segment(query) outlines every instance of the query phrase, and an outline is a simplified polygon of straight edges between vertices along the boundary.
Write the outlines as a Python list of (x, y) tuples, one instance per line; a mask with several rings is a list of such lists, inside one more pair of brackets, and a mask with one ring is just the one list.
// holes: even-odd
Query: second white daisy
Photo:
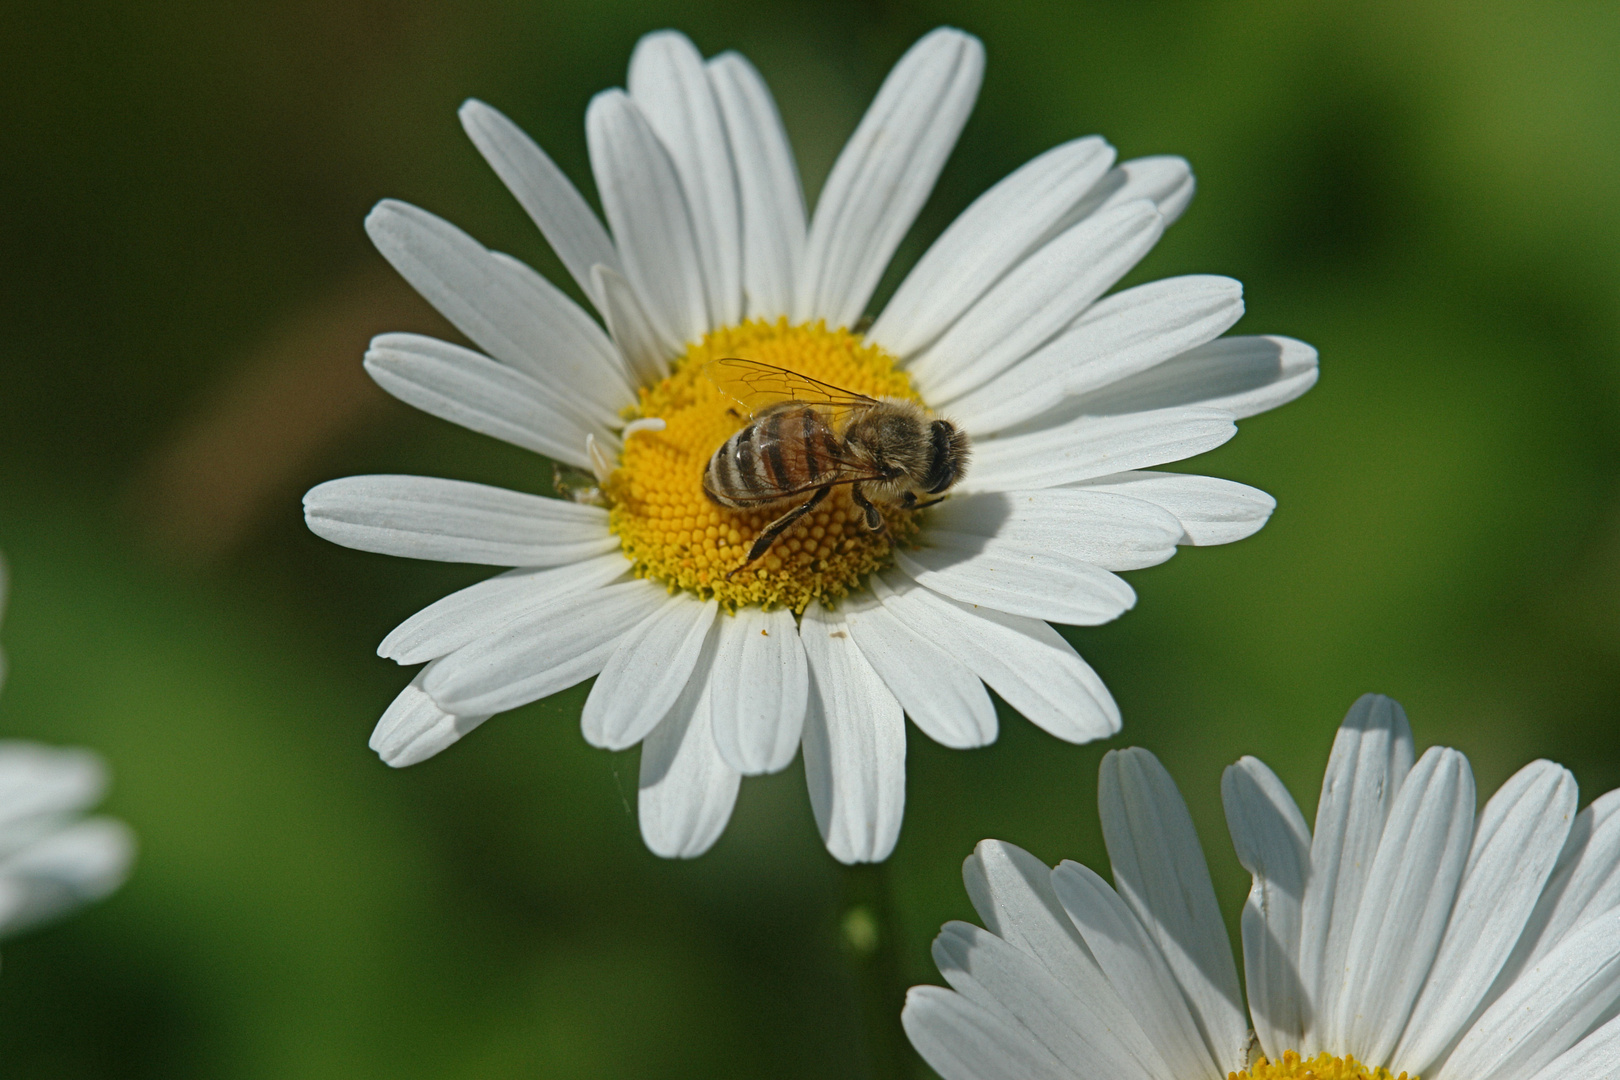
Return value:
[(1475, 818), (1475, 789), (1466, 758), (1436, 746), (1416, 761), (1406, 717), (1392, 700), (1369, 694), (1351, 709), (1335, 741), (1312, 831), (1278, 778), (1258, 760), (1245, 757), (1222, 778), (1228, 821), (1241, 861), (1255, 874), (1242, 922), (1248, 1010), (1193, 822), (1173, 782), (1154, 756), (1141, 749), (1111, 752), (1102, 763), (1099, 806), (1114, 883), (1071, 861), (1052, 870), (1013, 846), (986, 840), (968, 861), (963, 876), (985, 928), (949, 923), (935, 943), (935, 959), (953, 989), (914, 987), (903, 1018), (917, 1050), (948, 1080), (1112, 1077), (1148, 1080), (1410, 1077), (1426, 1080), (1610, 1080), (1620, 1072), (1620, 792), (1609, 792), (1578, 815), (1576, 782), (1565, 768), (1539, 760), (1509, 779)]

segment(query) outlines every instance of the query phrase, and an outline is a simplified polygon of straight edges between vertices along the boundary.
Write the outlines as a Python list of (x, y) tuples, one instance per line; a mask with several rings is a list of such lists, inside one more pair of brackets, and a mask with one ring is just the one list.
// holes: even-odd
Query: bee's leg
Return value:
[(930, 507), (943, 501), (948, 496), (943, 494), (924, 501), (919, 501), (915, 491), (907, 490), (901, 500), (902, 508), (908, 510), (918, 510)]
[(785, 531), (824, 500), (831, 490), (830, 485), (819, 489), (805, 502), (793, 508), (768, 525), (755, 540), (742, 564), (727, 574), (727, 579), (765, 555), (777, 538)]
[(852, 501), (864, 512), (866, 527), (871, 531), (879, 531), (883, 526), (882, 518), (874, 504), (865, 495), (859, 482), (850, 487)]

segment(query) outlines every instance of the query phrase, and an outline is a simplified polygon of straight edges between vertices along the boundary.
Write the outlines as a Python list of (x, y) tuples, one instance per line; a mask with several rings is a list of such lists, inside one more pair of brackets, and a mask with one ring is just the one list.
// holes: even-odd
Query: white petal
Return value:
[(895, 549), (896, 567), (926, 587), (960, 602), (1014, 615), (1072, 625), (1098, 625), (1111, 621), (1135, 604), (1135, 593), (1125, 581), (1100, 567), (1025, 543), (931, 530), (926, 537), (927, 546), (911, 550)]
[(419, 208), (392, 200), (383, 200), (367, 215), (366, 230), (377, 248), (402, 276), (456, 327), (491, 356), (566, 394), (595, 422), (611, 426), (619, 410), (635, 400), (618, 357), (606, 335), (572, 300), (530, 269), (489, 251), (457, 227)]
[(625, 425), (621, 432), (622, 438), (627, 440), (634, 434), (642, 431), (653, 432), (661, 432), (667, 429), (667, 423), (665, 419), (656, 417), (645, 417), (631, 421)]
[(1159, 506), (1178, 519), (1184, 532), (1179, 543), (1203, 546), (1228, 543), (1249, 537), (1264, 525), (1275, 508), (1275, 500), (1263, 491), (1233, 481), (1200, 475), (1149, 471), (1133, 471), (1100, 477), (1082, 482), (1077, 487), (1081, 490), (1116, 493)]
[(1117, 889), (1158, 945), (1186, 998), (1220, 1075), (1245, 1069), (1248, 1029), (1232, 953), (1195, 828), (1177, 787), (1157, 759), (1146, 750), (1131, 748), (1106, 754), (1099, 772), (1099, 812)]
[(1184, 459), (1221, 445), (1237, 433), (1231, 414), (1202, 408), (1178, 408), (1112, 417), (1083, 417), (1059, 426), (1032, 433), (976, 442), (973, 463), (959, 489), (965, 492), (1033, 489), (1057, 486)]
[(1620, 1017), (1606, 1023), (1535, 1073), (1531, 1080), (1611, 1080), (1620, 1073)]
[(369, 746), (390, 767), (401, 768), (416, 764), (437, 754), (486, 721), (491, 714), (460, 716), (450, 714), (441, 709), (421, 687), (432, 665), (420, 672), (389, 706), (379, 720), (369, 741)]
[(989, 931), (1040, 963), (1048, 974), (1085, 1005), (1089, 1026), (1099, 1041), (1110, 1037), (1118, 1043), (1109, 1050), (1114, 1058), (1138, 1057), (1150, 1075), (1174, 1080), (1162, 1058), (1117, 988), (1110, 980), (1066, 912), (1053, 885), (1053, 872), (1034, 856), (1010, 843), (985, 839), (963, 865), (963, 882), (978, 914)]
[(1143, 1030), (1149, 1043), (1166, 1059), (1166, 1074), (1179, 1080), (1202, 1076), (1214, 1080), (1225, 1080), (1225, 1071), (1218, 1071), (1181, 990), (1161, 952), (1133, 912), (1099, 876), (1081, 864), (1066, 860), (1051, 872), (1053, 888), (1077, 930)]
[(1388, 1061), (1437, 953), (1467, 859), (1474, 823), (1475, 789), (1466, 758), (1454, 750), (1435, 747), (1426, 752), (1402, 783), (1370, 870), (1349, 943), (1343, 985), (1335, 1000), (1336, 1015), (1328, 1019), (1339, 1031), (1343, 1046), (1362, 1060)]
[(719, 607), (715, 600), (700, 601), (683, 592), (670, 596), (659, 610), (623, 636), (595, 682), (583, 708), (581, 721), (584, 737), (590, 744), (612, 750), (624, 749), (642, 740), (671, 710), (696, 669)]
[(1223, 409), (1240, 419), (1275, 408), (1300, 396), (1314, 385), (1318, 378), (1317, 350), (1302, 342), (1281, 336), (1233, 336), (1213, 341), (1068, 402), (1053, 415), (1113, 415), (1189, 405)]
[(1620, 990), (1620, 913), (1619, 909), (1606, 914), (1570, 936), (1522, 976), (1478, 1021), (1435, 1075), (1433, 1080), (1524, 1080), (1572, 1046), (1608, 1011)]
[(422, 685), (440, 707), (459, 714), (493, 713), (511, 709), (560, 691), (598, 673), (614, 651), (621, 637), (655, 612), (668, 597), (664, 589), (644, 580), (636, 580), (599, 589), (567, 594), (544, 607), (529, 612), (438, 660)]
[(726, 764), (716, 750), (710, 726), (711, 684), (706, 676), (713, 652), (708, 650), (671, 711), (642, 743), (638, 803), (638, 814), (643, 840), (653, 853), (666, 858), (693, 858), (706, 852), (721, 835), (733, 809), (740, 784), (740, 775)]
[(1314, 1008), (1300, 1053), (1307, 1058), (1336, 1045), (1335, 1055), (1344, 1052), (1338, 1028), (1331, 1020), (1348, 961), (1347, 951), (1356, 916), (1390, 808), (1413, 762), (1413, 741), (1405, 715), (1398, 704), (1383, 695), (1366, 694), (1352, 706), (1338, 732), (1324, 778), (1313, 833), (1310, 870), (1301, 921), (1300, 975)]
[(618, 548), (618, 541), (607, 529), (607, 511), (599, 508), (472, 483), (429, 477), (374, 475), (350, 477), (319, 484), (303, 497), (307, 525), (316, 534), (347, 547), (404, 557), (503, 566), (553, 566), (582, 560)]
[(1301, 812), (1279, 779), (1261, 761), (1247, 756), (1225, 770), (1222, 780), (1223, 805), (1238, 861), (1252, 874), (1252, 886), (1242, 914), (1246, 985), (1253, 1027), (1269, 1060), (1280, 1060), (1284, 1051), (1301, 1045), (1309, 1004), (1297, 970), (1303, 896), (1310, 865), (1310, 833)]
[(0, 740), (0, 828), (38, 817), (60, 815), (92, 805), (100, 800), (107, 786), (107, 770), (100, 757), (91, 751), (77, 748), (64, 749), (18, 740)]
[(889, 260), (922, 207), (971, 110), (982, 78), (984, 49), (977, 39), (954, 29), (940, 28), (921, 38), (895, 65), (835, 164), (822, 191), (809, 228), (793, 321), (825, 320), (829, 327), (852, 326), (858, 321)]
[(640, 39), (632, 55), (627, 83), (630, 96), (670, 155), (689, 209), (703, 274), (710, 326), (723, 326), (737, 323), (742, 313), (742, 232), (737, 179), (724, 121), (698, 50), (683, 34), (667, 30), (647, 34)]
[(1136, 375), (1211, 341), (1235, 323), (1243, 314), (1242, 285), (1231, 279), (1208, 274), (1167, 279), (1128, 289), (1098, 302), (1058, 337), (987, 384), (949, 404), (949, 408), (971, 434), (978, 435), (1007, 429), (1047, 413), (1064, 397), (1079, 396)]
[(634, 380), (622, 356), (603, 332), (602, 328), (547, 279), (521, 260), (499, 251), (490, 251), (490, 257), (508, 272), (512, 279), (521, 287), (527, 290), (527, 301), (538, 309), (545, 310), (556, 300), (566, 302), (569, 316), (580, 322), (582, 333), (588, 336), (592, 349), (598, 354), (593, 363), (586, 366), (587, 373), (594, 375), (597, 365), (605, 365), (614, 375), (614, 399), (619, 400), (619, 386), (634, 386)]
[(1097, 135), (1066, 142), (1036, 157), (983, 193), (950, 225), (913, 268), (875, 322), (868, 338), (903, 360), (930, 344), (1007, 272), (1069, 224), (1071, 214), (1104, 175), (1114, 160), (1115, 150)]
[(1143, 499), (1090, 489), (1048, 488), (1015, 492), (987, 492), (950, 498), (930, 512), (921, 536), (924, 541), (936, 530), (998, 539), (1058, 553), (1114, 571), (1136, 569), (1159, 564), (1172, 555), (1184, 529), (1175, 514)]
[(607, 430), (583, 419), (552, 389), (521, 372), (461, 346), (414, 334), (392, 333), (374, 337), (363, 361), (367, 372), (387, 392), (418, 409), (467, 428), (582, 468), (590, 465), (582, 450), (587, 435), (608, 436)]
[(591, 277), (591, 267), (600, 264), (618, 270), (618, 257), (607, 231), (575, 186), (531, 138), (495, 108), (471, 98), (461, 106), (459, 117), (469, 138), (539, 228), (580, 288), (601, 308)]
[(640, 385), (653, 386), (669, 374), (669, 360), (681, 353), (681, 347), (657, 326), (626, 279), (603, 265), (592, 269), (593, 280), (605, 322), (633, 377)]
[(0, 934), (12, 934), (109, 894), (125, 881), (135, 854), (135, 835), (124, 823), (108, 818), (90, 818), (62, 828), (0, 864), (0, 893), (5, 899), (0, 908)]
[(1562, 848), (1575, 816), (1578, 796), (1576, 781), (1568, 771), (1548, 761), (1537, 761), (1520, 770), (1492, 797), (1481, 816), (1462, 883), (1440, 949), (1393, 1058), (1396, 1071), (1405, 1069), (1415, 1075), (1431, 1075), (1441, 1056), (1461, 1033), (1515, 945)]
[(988, 292), (929, 348), (916, 356), (907, 368), (928, 401), (950, 401), (988, 382), (1059, 334), (1140, 260), (1162, 234), (1163, 220), (1149, 201), (1138, 201), (1079, 222), (1022, 262)]
[(931, 986), (916, 986), (909, 991), (900, 1020), (910, 1041), (927, 1063), (945, 1080), (1078, 1080), (1080, 1075), (1064, 1066), (1022, 1026), (1006, 1020), (951, 991)]
[(1571, 933), (1610, 910), (1620, 906), (1620, 789), (1601, 796), (1577, 816), (1554, 870), (1493, 993), (1493, 997), (1524, 968), (1537, 963)]
[(522, 568), (490, 578), (440, 599), (399, 624), (379, 645), (378, 654), (406, 666), (433, 660), (505, 625), (509, 621), (564, 594), (601, 587), (630, 571), (630, 564), (621, 553), (612, 552), (586, 561), (548, 569)]
[(707, 62), (708, 77), (723, 116), (735, 166), (742, 227), (742, 279), (748, 317), (775, 319), (793, 311), (797, 271), (803, 256), (806, 229), (804, 201), (796, 164), (774, 100), (759, 73), (742, 55), (728, 51)]
[(810, 671), (810, 695), (803, 736), (805, 773), (814, 815), (829, 852), (843, 864), (886, 860), (896, 841), (903, 816), (905, 772), (905, 734), (902, 708), (850, 638), (842, 618), (815, 603), (805, 611), (800, 632)]
[[(591, 472), (600, 484), (607, 484), (616, 468), (614, 455), (593, 434), (586, 437), (586, 455)], [(627, 424), (626, 429), (630, 428), (635, 422)]]
[(1191, 169), (1185, 159), (1175, 156), (1153, 156), (1126, 161), (1110, 171), (1089, 194), (1083, 214), (1096, 214), (1138, 199), (1153, 201), (1167, 225), (1178, 219), (1190, 202), (1195, 190), (1195, 182)]
[(1103, 1027), (1113, 1031), (1118, 1020), (1122, 1037), (1138, 1037), (1135, 1021), (1066, 913), (1051, 883), (1051, 869), (1030, 853), (1010, 843), (997, 840), (981, 841), (963, 864), (963, 884), (975, 909), (988, 930), (1043, 964), (1049, 973), (1079, 998), (1115, 1012), (1106, 1017)]
[(966, 665), (1022, 715), (1046, 731), (1069, 742), (1082, 743), (1109, 736), (1120, 729), (1118, 707), (1099, 678), (1060, 635), (1044, 622), (984, 609), (974, 609), (919, 586), (903, 576), (892, 573), (871, 578), (875, 595), (901, 620)]
[(994, 706), (982, 682), (962, 662), (898, 619), (893, 612), (873, 599), (846, 600), (846, 622), (857, 646), (919, 729), (944, 746), (961, 749), (989, 745), (997, 735), (997, 721)]
[(970, 1001), (1016, 1022), (1079, 1077), (1157, 1077), (1148, 1064), (1130, 1051), (1146, 1048), (1126, 1045), (1111, 1032), (1099, 1027), (1086, 1001), (1072, 994), (1033, 958), (984, 930), (964, 922), (948, 922), (934, 941), (932, 953), (940, 972), (955, 990)]
[(792, 762), (802, 733), (809, 692), (809, 673), (799, 631), (791, 612), (780, 609), (768, 612), (749, 606), (718, 621), (714, 684), (713, 729), (719, 753), (732, 767), (746, 776), (779, 771)]
[(692, 219), (673, 161), (634, 101), (616, 88), (596, 94), (586, 111), (588, 148), (603, 207), (617, 245), (624, 272), (662, 336), (683, 343), (697, 340), (709, 327), (703, 270)]

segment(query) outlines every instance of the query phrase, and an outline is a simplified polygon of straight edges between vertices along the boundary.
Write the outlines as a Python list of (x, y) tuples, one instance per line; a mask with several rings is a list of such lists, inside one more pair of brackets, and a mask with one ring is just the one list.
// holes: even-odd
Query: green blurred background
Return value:
[[(370, 726), (407, 676), (372, 651), (402, 616), (487, 572), (346, 552), (305, 533), (297, 500), (313, 482), (360, 471), (425, 472), (545, 491), (549, 469), (529, 456), (393, 404), (363, 378), (359, 358), (371, 333), (440, 325), (364, 241), (361, 217), (383, 195), (414, 200), (573, 285), (459, 130), (454, 108), (469, 95), (502, 107), (587, 186), (582, 115), (592, 92), (618, 83), (639, 33), (674, 24), (706, 51), (745, 50), (776, 91), (812, 196), (889, 64), (928, 27), (953, 22), (983, 37), (990, 61), (978, 109), (896, 266), (903, 269), (974, 194), (1055, 141), (1100, 131), (1127, 156), (1180, 152), (1199, 172), (1199, 197), (1133, 279), (1196, 271), (1232, 274), (1247, 284), (1246, 332), (1286, 332), (1322, 350), (1320, 386), (1190, 467), (1264, 487), (1280, 508), (1258, 537), (1131, 575), (1140, 607), (1113, 625), (1069, 634), (1114, 689), (1127, 721), (1121, 740), (1159, 753), (1192, 804), (1229, 917), (1247, 891), (1218, 810), (1220, 768), (1244, 753), (1270, 761), (1310, 813), (1336, 722), (1359, 692), (1381, 689), (1406, 703), (1420, 744), (1453, 744), (1471, 756), (1483, 794), (1536, 755), (1568, 763), (1589, 799), (1620, 779), (1620, 9), (1608, 3), (914, 2), (475, 0), (244, 0), (234, 4), (10, 1), (0, 11), (0, 528), (15, 588), (0, 636), (10, 660), (0, 733), (98, 747), (116, 771), (108, 808), (134, 824), (143, 852), (126, 889), (78, 918), (5, 945), (0, 980), (0, 1071), (19, 1078), (859, 1077), (867, 1071), (836, 925), (840, 874), (815, 835), (799, 770), (745, 784), (730, 830), (706, 858), (672, 865), (644, 852), (634, 822), (636, 756), (589, 749), (576, 730), (583, 688), (501, 717), (436, 760), (396, 774), (365, 748)], [(906, 824), (891, 864), (910, 978), (936, 981), (926, 946), (941, 921), (970, 916), (959, 861), (986, 835), (1101, 865), (1094, 799), (1099, 746), (1066, 746), (1009, 715), (994, 748), (952, 753), (912, 734)]]

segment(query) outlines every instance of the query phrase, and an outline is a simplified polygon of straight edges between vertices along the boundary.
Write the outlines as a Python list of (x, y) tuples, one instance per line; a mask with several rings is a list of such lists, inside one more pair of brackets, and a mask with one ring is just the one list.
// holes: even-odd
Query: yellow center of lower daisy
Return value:
[(823, 502), (780, 535), (763, 558), (744, 566), (751, 545), (770, 523), (805, 497), (741, 511), (719, 506), (704, 494), (702, 479), (710, 456), (751, 421), (745, 410), (704, 372), (707, 361), (735, 357), (783, 368), (859, 394), (920, 400), (891, 355), (846, 330), (827, 330), (822, 323), (792, 327), (785, 318), (772, 323), (756, 319), (711, 332), (674, 362), (671, 374), (655, 386), (642, 389), (630, 419), (664, 419), (664, 430), (637, 430), (627, 438), (619, 465), (604, 487), (611, 506), (610, 526), (638, 575), (717, 600), (728, 609), (754, 604), (802, 612), (811, 600), (836, 600), (859, 586), (863, 578), (886, 563), (893, 544), (915, 533), (914, 511), (880, 505), (886, 528), (868, 530), (846, 484), (833, 487)]
[(1228, 1074), (1228, 1080), (1420, 1080), (1403, 1072), (1398, 1077), (1381, 1067), (1371, 1068), (1357, 1061), (1353, 1056), (1335, 1057), (1322, 1053), (1309, 1060), (1302, 1059), (1296, 1051), (1285, 1051), (1280, 1061), (1271, 1062), (1263, 1058), (1245, 1072)]

